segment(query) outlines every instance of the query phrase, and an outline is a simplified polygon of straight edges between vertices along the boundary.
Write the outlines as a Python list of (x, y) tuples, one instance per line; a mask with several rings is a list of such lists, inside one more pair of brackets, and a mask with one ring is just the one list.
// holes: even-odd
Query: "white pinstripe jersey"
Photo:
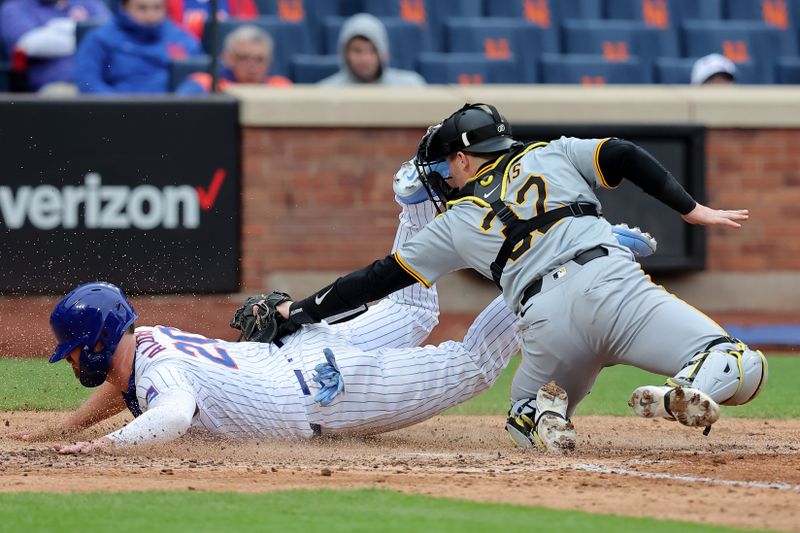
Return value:
[[(379, 341), (366, 340), (364, 346), (382, 344), (387, 347), (367, 351), (357, 346), (376, 328), (357, 329), (366, 336), (354, 339), (346, 330), (322, 323), (307, 326), (286, 339), (283, 347), (254, 343), (233, 343), (212, 339), (162, 326), (136, 328), (137, 349), (134, 372), (137, 398), (143, 412), (157, 403), (164, 392), (175, 389), (186, 391), (195, 398), (198, 410), (191, 425), (231, 437), (308, 437), (313, 433), (310, 424), (321, 425), (325, 431), (371, 433), (394, 430), (424, 420), (473, 396), (491, 385), (519, 347), (519, 339), (515, 318), (499, 297), (476, 320), (463, 342), (449, 341), (438, 346), (411, 348), (405, 343), (418, 335), (383, 335)], [(330, 406), (322, 407), (312, 399), (319, 388), (312, 380), (315, 366), (324, 361), (323, 348), (332, 348), (345, 382), (345, 391)], [(373, 317), (375, 326), (403, 313), (395, 302), (386, 299)], [(414, 326), (421, 333), (429, 330), (430, 326)], [(401, 324), (400, 330), (411, 331)]]
[[(501, 298), (497, 298), (476, 320), (463, 342), (448, 341), (438, 346), (410, 348), (396, 336), (385, 335), (380, 343), (390, 346), (369, 351), (357, 347), (348, 332), (323, 323), (307, 326), (286, 339), (286, 343), (280, 350), (273, 345), (253, 343), (231, 343), (212, 339), (161, 326), (136, 328), (137, 347), (134, 373), (137, 398), (143, 411), (157, 404), (166, 391), (177, 389), (187, 392), (195, 398), (198, 409), (191, 425), (231, 437), (307, 437), (312, 435), (311, 424), (321, 425), (323, 432), (376, 433), (401, 428), (422, 421), (474, 396), (491, 385), (519, 348), (519, 335), (515, 318)], [(324, 361), (323, 348), (332, 348), (345, 383), (345, 392), (337, 397), (331, 405), (323, 407), (312, 399), (319, 389), (312, 379), (316, 365)], [(385, 299), (386, 305), (375, 309), (376, 325), (389, 317), (398, 317), (397, 304)]]
[(210, 431), (236, 437), (269, 435), (285, 437), (309, 434), (310, 429), (304, 404), (301, 400), (298, 381), (285, 360), (273, 345), (254, 343), (231, 343), (181, 331), (174, 327), (138, 327), (135, 332), (137, 344), (135, 363), (135, 378), (137, 398), (143, 411), (158, 401), (160, 395), (169, 390), (178, 389), (191, 393), (197, 401), (198, 411), (191, 424)]
[[(438, 321), (438, 300), (436, 291), (415, 284), (391, 295), (354, 320), (333, 326), (322, 324), (307, 326), (283, 340), (283, 349), (271, 344), (225, 342), (162, 326), (136, 328), (135, 389), (140, 408), (146, 411), (167, 389), (176, 388), (189, 392), (197, 400), (198, 410), (192, 425), (234, 437), (261, 436), (306, 436), (311, 434), (307, 411), (309, 400), (317, 390), (312, 380), (314, 367), (325, 359), (321, 348), (330, 347), (341, 361), (347, 355), (385, 349), (408, 349), (422, 343)], [(393, 250), (411, 237), (434, 217), (435, 209), (430, 202), (403, 207)], [(345, 426), (348, 417), (356, 421), (363, 421), (363, 415), (353, 412), (338, 421)], [(404, 376), (388, 376), (392, 386), (404, 383)], [(414, 357), (409, 351), (405, 357)]]

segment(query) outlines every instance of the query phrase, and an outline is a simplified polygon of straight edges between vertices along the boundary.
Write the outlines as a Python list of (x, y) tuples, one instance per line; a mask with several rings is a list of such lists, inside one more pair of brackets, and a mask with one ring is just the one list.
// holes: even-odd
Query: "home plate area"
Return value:
[[(259, 492), (303, 488), (346, 488), (369, 487), (453, 498), (688, 521), (753, 529), (800, 531), (800, 420), (720, 419), (709, 436), (665, 420), (594, 416), (574, 418), (579, 435), (577, 450), (567, 455), (552, 455), (515, 448), (504, 431), (501, 417), (443, 416), (404, 430), (373, 437), (324, 437), (308, 441), (225, 441), (194, 433), (168, 445), (89, 456), (60, 456), (51, 450), (52, 443), (26, 443), (0, 438), (0, 491), (56, 491), (54, 492), (174, 490)], [(0, 413), (8, 431), (54, 420), (62, 413)], [(120, 416), (94, 431), (98, 434), (124, 421)]]

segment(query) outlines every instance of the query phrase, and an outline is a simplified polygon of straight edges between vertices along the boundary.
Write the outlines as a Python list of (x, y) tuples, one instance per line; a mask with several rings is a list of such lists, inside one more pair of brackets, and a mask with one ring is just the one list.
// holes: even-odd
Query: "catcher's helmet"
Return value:
[[(80, 383), (87, 387), (95, 387), (104, 382), (109, 370), (111, 358), (124, 333), (136, 321), (137, 315), (121, 290), (113, 284), (102, 282), (91, 282), (79, 286), (64, 297), (55, 307), (50, 318), (50, 324), (58, 344), (50, 360), (50, 364), (63, 359), (74, 349), (80, 347)], [(95, 352), (95, 348), (98, 343), (102, 343), (102, 349)]]
[(444, 162), (447, 156), (459, 151), (477, 154), (488, 154), (507, 151), (516, 143), (511, 134), (511, 127), (493, 105), (477, 103), (478, 104), (466, 104), (439, 124), (430, 127), (420, 142), (415, 159), (418, 174), (428, 194), (439, 212), (446, 210), (446, 204), (455, 190), (446, 183), (447, 178), (435, 170), (435, 165)]
[(516, 142), (511, 135), (511, 128), (509, 123), (502, 117), (493, 105), (477, 103), (465, 105), (446, 119), (438, 126), (431, 128), (422, 141), (418, 149), (417, 159), (425, 163), (432, 164), (443, 160), (447, 156), (458, 151), (479, 154), (495, 153), (507, 150)]

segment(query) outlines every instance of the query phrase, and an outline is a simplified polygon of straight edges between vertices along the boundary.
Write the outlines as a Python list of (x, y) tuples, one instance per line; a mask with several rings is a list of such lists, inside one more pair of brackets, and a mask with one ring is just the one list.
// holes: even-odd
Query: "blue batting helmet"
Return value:
[[(96, 387), (105, 381), (109, 370), (111, 358), (124, 333), (136, 321), (137, 315), (121, 289), (112, 284), (103, 282), (90, 282), (77, 287), (63, 298), (55, 307), (50, 318), (50, 324), (58, 344), (50, 360), (50, 364), (63, 359), (73, 350), (80, 347), (80, 383), (87, 387)], [(98, 343), (102, 343), (102, 349), (94, 351)]]

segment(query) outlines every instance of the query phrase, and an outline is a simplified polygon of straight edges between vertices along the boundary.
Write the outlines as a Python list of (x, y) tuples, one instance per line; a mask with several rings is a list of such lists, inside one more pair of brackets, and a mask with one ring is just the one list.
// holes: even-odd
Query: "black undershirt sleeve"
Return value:
[(683, 215), (687, 214), (696, 206), (696, 202), (668, 171), (649, 153), (635, 144), (625, 140), (612, 138), (603, 143), (600, 149), (598, 159), (599, 167), (607, 184), (613, 187), (619, 185), (622, 179), (626, 179), (639, 187), (645, 192)]
[(369, 266), (339, 278), (332, 284), (327, 286), (301, 301), (294, 302), (291, 306), (289, 322), (296, 325), (314, 323), (355, 310), (369, 302), (380, 299), (394, 292), (417, 282), (413, 277), (400, 267), (392, 254), (385, 258), (374, 262)]

